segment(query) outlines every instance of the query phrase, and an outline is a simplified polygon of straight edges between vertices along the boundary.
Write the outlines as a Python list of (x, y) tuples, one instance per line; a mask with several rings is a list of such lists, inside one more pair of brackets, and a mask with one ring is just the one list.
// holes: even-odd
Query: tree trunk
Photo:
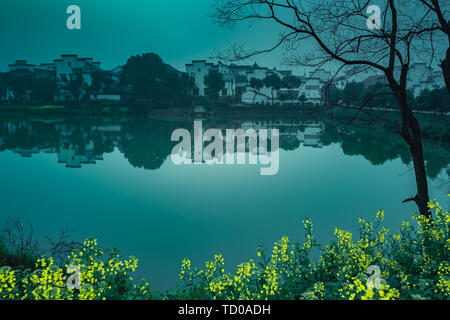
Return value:
[(431, 217), (431, 213), (428, 207), (429, 200), (428, 189), (428, 185), (425, 164), (423, 153), (422, 136), (420, 126), (412, 111), (407, 104), (406, 95), (400, 98), (401, 102), (402, 117), (403, 125), (401, 135), (408, 144), (413, 160), (417, 190), (417, 194), (412, 198), (406, 200), (403, 202), (415, 201), (421, 215), (428, 217)]
[(443, 69), (443, 74), (446, 86), (449, 93), (450, 95), (450, 48), (448, 48), (446, 54), (446, 58), (442, 61), (441, 65), (442, 71)]
[(427, 217), (431, 217), (431, 213), (428, 207), (429, 200), (428, 189), (428, 185), (424, 158), (423, 154), (422, 135), (420, 126), (418, 121), (414, 115), (412, 109), (408, 104), (407, 97), (406, 82), (408, 69), (408, 65), (403, 65), (402, 68), (399, 83), (395, 81), (392, 68), (385, 73), (390, 87), (395, 96), (401, 111), (402, 124), (401, 135), (409, 147), (412, 156), (416, 181), (417, 193), (414, 197), (404, 200), (403, 203), (414, 201), (418, 208), (421, 215)]

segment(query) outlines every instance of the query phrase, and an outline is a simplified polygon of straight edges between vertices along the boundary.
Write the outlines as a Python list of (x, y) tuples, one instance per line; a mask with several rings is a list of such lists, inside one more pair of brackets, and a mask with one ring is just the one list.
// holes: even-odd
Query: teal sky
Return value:
[[(6, 71), (8, 64), (18, 59), (24, 59), (34, 63), (49, 62), (61, 54), (74, 53), (84, 57), (91, 57), (102, 62), (103, 68), (108, 69), (124, 63), (130, 56), (147, 52), (157, 52), (165, 61), (181, 70), (185, 70), (184, 64), (194, 59), (207, 59), (215, 56), (215, 49), (226, 49), (233, 43), (243, 44), (248, 49), (267, 49), (268, 44), (274, 44), (279, 38), (279, 28), (271, 23), (257, 23), (251, 26), (246, 23), (239, 24), (232, 30), (215, 25), (210, 17), (212, 0), (86, 0), (0, 0), (0, 71)], [(66, 26), (67, 13), (66, 8), (73, 4), (78, 5), (81, 9), (82, 30), (68, 30)], [(261, 65), (281, 67), (281, 52), (257, 56), (256, 61)], [(297, 73), (303, 73), (303, 69), (299, 69)], [(375, 5), (379, 0), (372, 0)]]
[[(184, 71), (184, 64), (193, 59), (204, 59), (214, 56), (215, 48), (226, 48), (229, 42), (244, 43), (252, 48), (259, 48), (271, 36), (277, 37), (277, 31), (271, 28), (254, 27), (249, 38), (249, 26), (244, 24), (233, 30), (223, 28), (214, 24), (211, 18), (207, 16), (211, 11), (211, 0), (196, 0), (192, 1), (180, 0), (163, 1), (147, 0), (22, 0), (8, 1), (2, 0), (0, 4), (0, 71), (7, 71), (7, 65), (18, 59), (25, 59), (33, 63), (37, 63), (51, 61), (62, 53), (76, 53), (82, 56), (91, 57), (102, 62), (102, 66), (107, 69), (125, 63), (128, 57), (146, 52), (156, 52), (167, 62)], [(81, 8), (82, 29), (69, 31), (66, 27), (66, 8), (74, 3)], [(272, 55), (259, 56), (257, 61), (264, 65), (278, 66), (280, 62), (279, 57)]]

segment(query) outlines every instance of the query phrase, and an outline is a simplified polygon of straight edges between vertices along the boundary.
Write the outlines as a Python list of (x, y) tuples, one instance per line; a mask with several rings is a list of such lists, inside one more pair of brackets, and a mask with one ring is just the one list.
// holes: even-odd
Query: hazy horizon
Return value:
[[(150, 52), (158, 53), (165, 62), (181, 70), (185, 71), (185, 64), (192, 60), (209, 59), (215, 55), (215, 49), (226, 48), (228, 43), (243, 42), (255, 48), (263, 46), (270, 32), (275, 38), (278, 34), (273, 28), (260, 33), (261, 27), (254, 26), (249, 36), (248, 25), (243, 24), (232, 30), (217, 26), (208, 15), (211, 11), (211, 0), (199, 0), (190, 3), (182, 0), (173, 0), (171, 4), (144, 0), (114, 1), (98, 0), (94, 2), (85, 0), (72, 1), (38, 0), (17, 0), (0, 3), (0, 42), (2, 46), (0, 53), (0, 71), (7, 71), (8, 65), (18, 60), (26, 60), (34, 64), (49, 62), (63, 54), (77, 54), (83, 57), (91, 57), (101, 62), (104, 69), (111, 69), (126, 62), (130, 56)], [(77, 4), (81, 9), (81, 30), (70, 30), (66, 29), (67, 6)], [(271, 67), (281, 67), (279, 54), (269, 54), (257, 57), (256, 62)], [(262, 34), (255, 38), (254, 34)]]
[[(117, 1), (99, 0), (95, 1), (81, 0), (74, 1), (62, 0), (17, 0), (15, 1), (1, 1), (0, 6), (0, 43), (3, 47), (0, 51), (0, 72), (8, 71), (8, 65), (18, 60), (26, 60), (33, 64), (51, 62), (62, 54), (77, 54), (81, 57), (91, 57), (96, 61), (100, 61), (102, 68), (107, 70), (126, 63), (128, 58), (135, 55), (152, 52), (157, 53), (167, 63), (184, 72), (186, 64), (193, 60), (209, 60), (215, 57), (216, 49), (228, 49), (231, 43), (243, 44), (248, 50), (264, 49), (279, 37), (280, 27), (268, 22), (252, 24), (244, 22), (231, 29), (218, 26), (208, 15), (212, 13), (212, 0), (198, 0), (191, 2), (176, 0), (165, 2), (141, 0)], [(282, 66), (282, 51), (277, 52), (260, 55), (245, 62), (250, 64), (255, 63), (272, 68), (291, 69), (297, 74), (305, 73), (305, 68)], [(68, 5), (77, 4), (81, 9), (81, 30), (67, 30), (66, 21), (69, 16), (66, 12)]]

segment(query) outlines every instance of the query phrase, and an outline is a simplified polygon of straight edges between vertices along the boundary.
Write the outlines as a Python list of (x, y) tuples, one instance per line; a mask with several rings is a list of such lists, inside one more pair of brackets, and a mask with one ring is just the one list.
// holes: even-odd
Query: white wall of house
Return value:
[(320, 79), (316, 78), (309, 78), (300, 86), (299, 91), (299, 96), (300, 96), (304, 95), (306, 98), (306, 102), (313, 103), (320, 103), (322, 99), (322, 95), (321, 90), (323, 84), (322, 83)]
[[(55, 59), (54, 62), (55, 63), (56, 79), (61, 82), (64, 77), (68, 80), (73, 79), (74, 72), (74, 68), (75, 69), (83, 70), (88, 64), (92, 65), (93, 69), (100, 70), (100, 63), (94, 62), (92, 58), (80, 58), (74, 54), (72, 55), (62, 55), (60, 59)], [(83, 81), (90, 85), (92, 81), (91, 76), (91, 72), (86, 72), (83, 76)]]
[(445, 86), (444, 78), (442, 72), (434, 70), (430, 68), (424, 63), (416, 63), (411, 66), (408, 75), (407, 86), (411, 91), (415, 97), (419, 96), (424, 89), (433, 90), (439, 88), (441, 88)]
[(100, 62), (94, 62), (92, 58), (81, 58), (74, 54), (70, 54), (68, 55), (61, 55), (61, 58), (54, 60), (54, 66), (57, 83), (59, 88), (56, 98), (59, 101), (69, 101), (73, 100), (70, 92), (64, 89), (65, 84), (69, 81), (74, 79), (75, 75), (75, 70), (79, 70), (81, 74), (82, 80), (82, 86), (87, 87), (92, 86), (92, 72), (100, 69)]
[(6, 96), (5, 94), (6, 101), (13, 100), (14, 100), (14, 92), (9, 88), (7, 88), (6, 91)]
[(82, 74), (82, 78), (83, 84), (88, 85), (86, 86), (91, 86), (92, 84), (92, 74), (88, 72), (83, 72)]
[(331, 75), (331, 71), (320, 68), (318, 68), (311, 72), (309, 78), (318, 79), (322, 82), (325, 82), (323, 83), (330, 81), (332, 77)]
[(305, 146), (321, 147), (322, 145), (320, 141), (320, 135), (323, 130), (323, 128), (318, 126), (306, 126), (303, 132), (299, 130), (298, 133), (297, 137), (300, 142)]
[(78, 68), (80, 69), (84, 66), (84, 62), (79, 62), (77, 59), (77, 55), (63, 55), (60, 59), (56, 59), (54, 60), (55, 64), (56, 78), (60, 81), (65, 77), (70, 81), (71, 77), (74, 68)]
[(191, 64), (186, 65), (187, 73), (188, 73), (190, 77), (194, 79), (194, 85), (198, 90), (198, 95), (201, 96), (205, 96), (206, 94), (205, 92), (206, 86), (204, 83), (204, 77), (210, 73), (208, 72), (212, 69), (212, 65), (211, 63), (207, 63), (206, 60), (197, 60), (199, 61), (194, 61), (193, 60)]

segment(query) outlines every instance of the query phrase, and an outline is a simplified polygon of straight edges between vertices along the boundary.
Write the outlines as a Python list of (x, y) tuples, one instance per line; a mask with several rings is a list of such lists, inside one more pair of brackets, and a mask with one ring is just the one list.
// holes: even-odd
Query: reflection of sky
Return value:
[[(156, 52), (166, 61), (183, 70), (184, 64), (193, 59), (206, 59), (214, 55), (214, 49), (228, 45), (228, 41), (244, 42), (255, 49), (272, 35), (277, 36), (275, 29), (263, 30), (256, 27), (252, 29), (252, 36), (248, 37), (248, 25), (243, 25), (233, 30), (225, 29), (213, 24), (212, 19), (207, 16), (211, 11), (209, 0), (188, 1), (184, 0), (161, 1), (149, 0), (124, 0), (120, 1), (100, 0), (79, 0), (75, 1), (61, 0), (19, 0), (9, 1), (1, 0), (0, 8), (0, 70), (5, 71), (7, 64), (19, 59), (26, 59), (34, 63), (51, 61), (62, 53), (76, 53), (102, 61), (104, 68), (111, 68), (124, 63), (129, 56), (146, 52)], [(82, 31), (69, 31), (66, 27), (66, 8), (72, 4), (80, 5), (82, 17)], [(262, 63), (278, 64), (279, 59), (268, 56), (260, 58)]]
[[(141, 259), (138, 278), (146, 276), (157, 288), (172, 286), (182, 259), (189, 256), (198, 267), (215, 253), (222, 252), (229, 268), (253, 256), (258, 245), (263, 244), (267, 247), (284, 235), (300, 240), (302, 233), (301, 219), (307, 216), (313, 220), (315, 231), (321, 241), (332, 235), (336, 225), (357, 233), (357, 217), (373, 217), (379, 208), (386, 210), (386, 224), (394, 230), (416, 210), (414, 203), (402, 204), (401, 200), (412, 195), (415, 189), (413, 173), (398, 158), (376, 167), (361, 156), (346, 156), (337, 144), (321, 148), (302, 147), (292, 152), (280, 151), (280, 173), (275, 176), (260, 176), (258, 166), (251, 165), (219, 166), (196, 165), (174, 166), (169, 158), (159, 170), (149, 171), (132, 167), (120, 152), (105, 155), (104, 160), (94, 165), (86, 165), (81, 169), (66, 169), (64, 164), (56, 164), (57, 154), (37, 154), (25, 159), (10, 151), (0, 152), (0, 167), (9, 169), (0, 171), (0, 225), (7, 216), (21, 217), (22, 221), (32, 223), (37, 234), (49, 234), (55, 236), (61, 226), (68, 226), (80, 237), (94, 236), (107, 248), (117, 247), (125, 255), (134, 255)], [(432, 192), (432, 197), (436, 197), (445, 205), (449, 204), (444, 192), (437, 190)]]

